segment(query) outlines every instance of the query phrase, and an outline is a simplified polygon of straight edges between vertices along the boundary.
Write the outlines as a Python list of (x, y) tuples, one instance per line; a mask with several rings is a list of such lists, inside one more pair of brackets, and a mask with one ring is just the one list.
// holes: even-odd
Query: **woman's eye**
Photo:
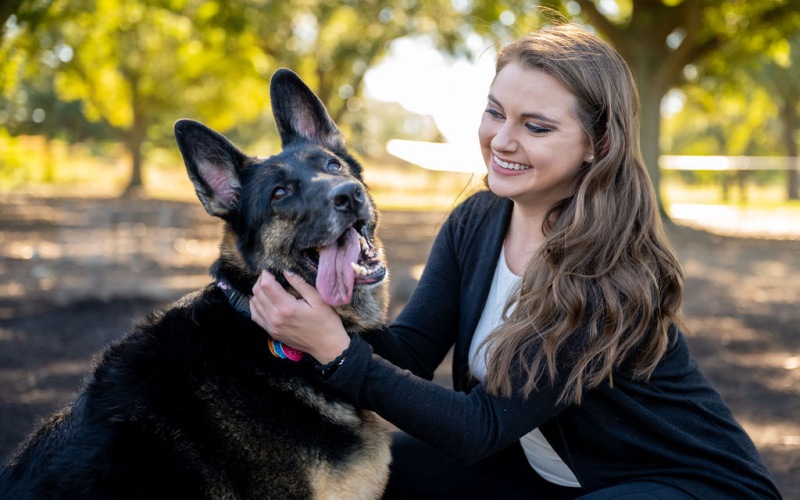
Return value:
[(326, 169), (331, 172), (337, 171), (341, 171), (342, 169), (342, 165), (336, 160), (332, 159), (328, 160), (328, 161), (326, 165)]
[(279, 200), (285, 197), (288, 193), (288, 192), (285, 188), (281, 187), (276, 187), (273, 191), (271, 196), (273, 201)]
[(504, 118), (502, 114), (497, 110), (491, 107), (488, 107), (485, 112), (495, 119), (500, 119)]
[(551, 129), (550, 129), (533, 124), (530, 123), (525, 125), (529, 132), (539, 135), (544, 134), (551, 132)]

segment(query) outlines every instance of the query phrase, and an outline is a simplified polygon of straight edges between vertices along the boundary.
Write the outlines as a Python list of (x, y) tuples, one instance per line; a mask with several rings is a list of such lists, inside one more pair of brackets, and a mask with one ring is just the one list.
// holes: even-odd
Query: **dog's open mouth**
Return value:
[(368, 285), (381, 282), (386, 277), (386, 269), (381, 251), (375, 248), (367, 236), (366, 227), (362, 224), (356, 223), (356, 225), (349, 227), (337, 240), (330, 244), (305, 251), (309, 267), (316, 271), (316, 287), (324, 301), (332, 306), (338, 306), (350, 303), (354, 287), (360, 285)]

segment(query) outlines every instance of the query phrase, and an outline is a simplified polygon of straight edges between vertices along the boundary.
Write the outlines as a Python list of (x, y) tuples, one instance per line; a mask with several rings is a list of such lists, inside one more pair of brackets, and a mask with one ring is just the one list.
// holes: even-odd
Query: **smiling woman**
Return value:
[[(544, 213), (554, 204), (570, 195), (574, 189), (574, 181), (580, 168), (585, 167), (584, 161), (591, 155), (591, 150), (575, 111), (577, 107), (576, 97), (557, 80), (543, 71), (527, 69), (516, 62), (511, 62), (497, 73), (479, 129), (479, 138), (484, 160), (488, 168), (488, 186), (495, 194), (514, 200), (520, 209), (524, 206), (526, 211)], [(522, 269), (520, 265), (517, 270), (521, 275)]]

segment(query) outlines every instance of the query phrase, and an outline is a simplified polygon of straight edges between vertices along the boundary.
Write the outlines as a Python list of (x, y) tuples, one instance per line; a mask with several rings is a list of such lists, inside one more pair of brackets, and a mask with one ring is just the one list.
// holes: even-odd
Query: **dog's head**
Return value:
[(225, 221), (220, 257), (211, 270), (217, 279), (224, 278), (243, 293), (248, 293), (262, 270), (270, 270), (281, 280), (283, 271), (293, 271), (315, 286), (325, 301), (336, 308), (348, 329), (354, 331), (375, 327), (384, 321), (388, 299), (387, 272), (380, 243), (376, 236), (377, 211), (362, 179), (362, 167), (347, 150), (344, 138), (329, 116), (323, 104), (295, 73), (282, 68), (273, 75), (270, 88), (273, 113), (282, 142), (282, 152), (268, 158), (248, 157), (222, 135), (195, 121), (182, 119), (175, 124), (175, 135), (189, 175), (201, 202), (208, 213)]

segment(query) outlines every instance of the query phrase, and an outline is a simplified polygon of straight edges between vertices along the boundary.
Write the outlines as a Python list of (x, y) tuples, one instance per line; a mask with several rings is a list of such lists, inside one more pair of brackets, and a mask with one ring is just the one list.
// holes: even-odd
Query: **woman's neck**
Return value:
[(523, 275), (527, 263), (546, 239), (542, 229), (547, 209), (528, 209), (515, 202), (512, 212), (511, 218), (504, 242), (505, 258), (510, 271), (519, 276)]

